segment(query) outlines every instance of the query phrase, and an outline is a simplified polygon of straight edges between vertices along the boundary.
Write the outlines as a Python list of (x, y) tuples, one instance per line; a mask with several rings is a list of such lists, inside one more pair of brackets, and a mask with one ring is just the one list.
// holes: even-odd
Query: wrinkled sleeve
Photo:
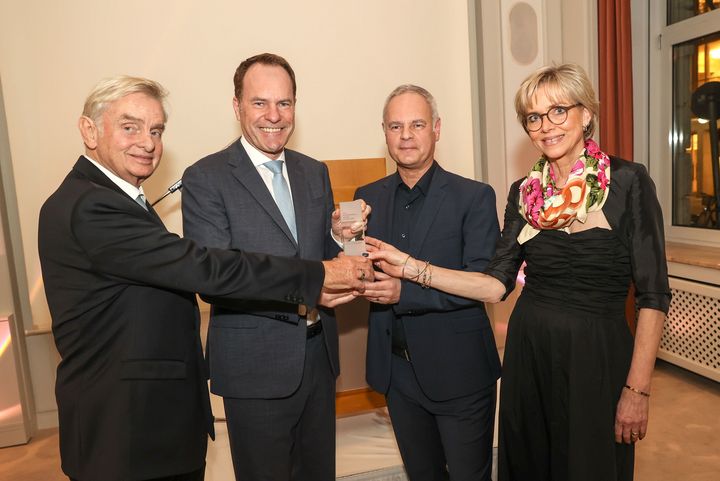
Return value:
[(657, 198), (654, 184), (644, 166), (638, 164), (636, 174), (631, 185), (628, 200), (631, 215), (630, 232), (630, 251), (633, 281), (636, 289), (636, 301), (638, 308), (651, 308), (667, 313), (669, 309), (671, 294), (669, 286), (665, 247), (662, 211)]
[(274, 300), (297, 303), (314, 302), (319, 296), (324, 276), (324, 268), (321, 263), (259, 254), (199, 247), (193, 242), (171, 233), (141, 209), (127, 209), (126, 200), (120, 201), (121, 196), (108, 189), (95, 189), (82, 196), (74, 207), (71, 219), (72, 235), (95, 271), (133, 283), (202, 294), (209, 296), (242, 299)]
[(522, 178), (511, 185), (504, 216), (504, 223), (500, 239), (496, 247), (495, 254), (484, 272), (502, 282), (506, 289), (503, 300), (512, 292), (515, 287), (518, 271), (524, 259), (524, 250), (516, 239), (526, 224), (526, 220), (519, 214), (518, 205), (519, 188)]

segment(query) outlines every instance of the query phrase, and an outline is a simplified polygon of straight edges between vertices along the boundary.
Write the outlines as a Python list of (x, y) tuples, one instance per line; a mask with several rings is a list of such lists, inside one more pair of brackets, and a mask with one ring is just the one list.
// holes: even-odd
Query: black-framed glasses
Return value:
[(545, 114), (533, 113), (528, 114), (524, 119), (524, 125), (527, 130), (531, 132), (536, 132), (542, 127), (543, 117), (547, 117), (550, 122), (555, 125), (562, 125), (567, 119), (568, 111), (583, 104), (578, 103), (570, 106), (552, 106)]

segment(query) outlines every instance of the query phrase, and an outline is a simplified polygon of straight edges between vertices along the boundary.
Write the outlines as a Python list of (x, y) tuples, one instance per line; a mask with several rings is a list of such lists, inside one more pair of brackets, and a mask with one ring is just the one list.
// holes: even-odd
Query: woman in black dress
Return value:
[[(646, 436), (651, 377), (670, 297), (665, 256), (662, 215), (652, 180), (642, 165), (606, 156), (591, 138), (596, 125), (598, 105), (590, 81), (579, 65), (568, 64), (541, 68), (522, 83), (515, 100), (518, 118), (541, 155), (527, 176), (511, 185), (502, 234), (495, 256), (484, 274), (444, 269), (413, 258), (376, 239), (366, 239), (377, 250), (370, 255), (378, 267), (392, 275), (416, 281), (424, 286), (483, 301), (499, 302), (512, 290), (522, 261), (526, 262), (525, 285), (510, 319), (504, 356), (500, 408), (499, 480), (504, 481), (589, 481), (632, 480), (635, 444)], [(630, 282), (635, 285), (638, 316), (634, 340), (623, 315)]]

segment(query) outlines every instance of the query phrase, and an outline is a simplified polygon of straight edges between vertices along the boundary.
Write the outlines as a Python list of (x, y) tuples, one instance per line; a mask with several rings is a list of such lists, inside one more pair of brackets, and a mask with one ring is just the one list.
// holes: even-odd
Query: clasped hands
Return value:
[[(372, 237), (366, 237), (365, 240), (370, 257), (352, 257), (341, 254), (333, 260), (323, 262), (326, 266), (326, 282), (328, 278), (328, 269), (343, 266), (346, 270), (343, 279), (352, 285), (339, 285), (343, 282), (332, 284), (336, 281), (325, 283), (318, 303), (327, 307), (334, 307), (348, 302), (358, 297), (364, 297), (373, 303), (388, 304), (395, 304), (400, 300), (401, 284), (400, 280), (405, 273), (403, 271), (407, 266), (408, 255), (390, 245)], [(373, 270), (373, 263), (378, 270)]]
[[(365, 292), (366, 284), (374, 281), (375, 273), (371, 262), (368, 258), (359, 256), (346, 256), (342, 253), (335, 258), (324, 262), (325, 277), (318, 304), (328, 307), (333, 307), (350, 301)], [(371, 211), (371, 207), (362, 200), (362, 220), (347, 226), (341, 222), (340, 210), (336, 209), (331, 216), (331, 235), (340, 246), (345, 239), (351, 239), (364, 232), (367, 225), (367, 218)]]

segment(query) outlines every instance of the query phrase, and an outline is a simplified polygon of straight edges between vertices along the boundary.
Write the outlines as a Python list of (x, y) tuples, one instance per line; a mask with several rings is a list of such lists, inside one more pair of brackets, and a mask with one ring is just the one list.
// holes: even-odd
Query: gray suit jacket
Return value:
[[(331, 222), (330, 218), (334, 205), (327, 167), (322, 163), (297, 152), (285, 150), (286, 161), (297, 222), (298, 242), (294, 240), (273, 198), (238, 139), (227, 148), (202, 159), (184, 172), (182, 202), (184, 235), (204, 246), (235, 249), (316, 260), (333, 258), (340, 250), (330, 236)], [(216, 299), (207, 299), (213, 304), (208, 337), (208, 355), (212, 392), (224, 397), (247, 398), (275, 398), (288, 396), (298, 388), (302, 377), (306, 340), (305, 320), (298, 316), (296, 304), (259, 301), (228, 302)], [(323, 333), (333, 371), (337, 375), (339, 371), (337, 325), (332, 310), (322, 310)]]

